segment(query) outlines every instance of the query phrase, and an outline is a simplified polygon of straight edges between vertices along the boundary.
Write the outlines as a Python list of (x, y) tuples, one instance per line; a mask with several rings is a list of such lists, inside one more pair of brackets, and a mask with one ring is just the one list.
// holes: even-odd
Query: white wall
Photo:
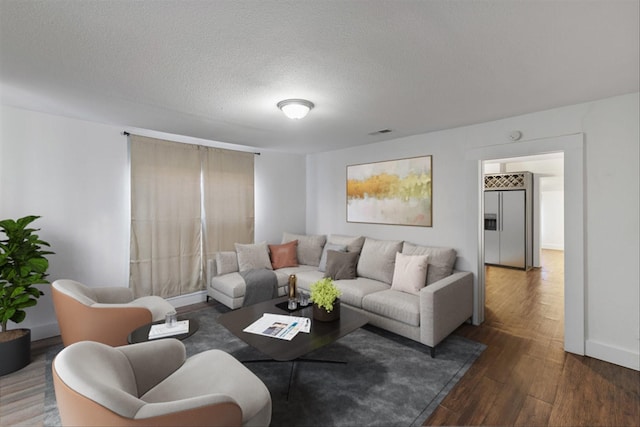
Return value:
[[(2, 106), (0, 112), (0, 218), (14, 218), (34, 214), (43, 216), (34, 224), (42, 229), (41, 237), (50, 243), (55, 254), (50, 256), (49, 279), (70, 278), (95, 286), (128, 286), (129, 236), (129, 175), (126, 138), (121, 134), (125, 127), (110, 126)], [(304, 176), (305, 160), (303, 156), (263, 152), (255, 161), (256, 201), (256, 239), (278, 242), (283, 229), (290, 228), (303, 232), (305, 218), (304, 179), (292, 179), (285, 171)], [(44, 285), (45, 294), (36, 306), (29, 309), (27, 319), (17, 326), (32, 329), (33, 340), (59, 334), (48, 287)], [(160, 133), (139, 131), (149, 136), (162, 137)], [(184, 142), (199, 143), (197, 140), (183, 138)], [(285, 212), (280, 211), (283, 206), (292, 207)], [(228, 149), (229, 144), (219, 144)]]
[(283, 231), (303, 234), (305, 230), (305, 219), (306, 206), (304, 197), (306, 189), (305, 168), (305, 157), (295, 154), (290, 154), (263, 152), (261, 156), (257, 156), (255, 167), (255, 193), (256, 229), (254, 238), (256, 242), (281, 243)]
[[(312, 233), (339, 233), (409, 241), (437, 246), (452, 246), (459, 252), (458, 268), (478, 273), (479, 224), (478, 213), (480, 187), (478, 162), (466, 156), (475, 150), (512, 144), (507, 137), (512, 130), (522, 130), (527, 146), (535, 146), (538, 140), (579, 133), (585, 133), (585, 218), (586, 272), (577, 272), (576, 277), (584, 277), (583, 290), (586, 296), (585, 311), (585, 335), (582, 341), (586, 354), (640, 370), (640, 305), (638, 260), (640, 256), (639, 209), (639, 97), (637, 93), (486, 123), (404, 138), (361, 147), (311, 155), (307, 159), (307, 232)], [(416, 156), (433, 154), (433, 228), (346, 223), (345, 177), (347, 165)]]
[(564, 250), (564, 190), (557, 191), (542, 191), (540, 194), (540, 209), (541, 213), (540, 241), (541, 248), (545, 249)]

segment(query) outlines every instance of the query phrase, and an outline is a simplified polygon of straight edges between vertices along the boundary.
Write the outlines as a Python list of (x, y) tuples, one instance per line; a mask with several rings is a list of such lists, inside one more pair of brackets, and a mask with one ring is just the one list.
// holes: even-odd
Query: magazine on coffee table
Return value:
[(184, 334), (189, 332), (189, 320), (184, 320), (182, 321), (178, 321), (175, 326), (171, 327), (167, 326), (165, 323), (161, 323), (152, 325), (149, 331), (149, 340), (160, 338), (176, 335)]
[(296, 336), (298, 332), (310, 333), (311, 321), (309, 318), (266, 313), (242, 331), (246, 332), (286, 340), (291, 340)]

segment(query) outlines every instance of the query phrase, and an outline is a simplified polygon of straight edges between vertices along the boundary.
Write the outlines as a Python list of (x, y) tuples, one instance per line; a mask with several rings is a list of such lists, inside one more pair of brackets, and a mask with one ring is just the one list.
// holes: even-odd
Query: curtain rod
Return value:
[[(124, 136), (130, 136), (131, 134), (131, 133), (127, 131), (123, 131), (122, 134)], [(259, 152), (253, 152), (254, 155), (261, 155), (261, 153)], [(143, 135), (141, 135), (133, 134), (137, 136), (141, 136), (146, 137)], [(231, 150), (234, 151), (242, 151), (240, 150)], [(215, 148), (221, 148), (219, 147), (212, 147)], [(173, 142), (177, 142), (175, 141), (170, 141)]]

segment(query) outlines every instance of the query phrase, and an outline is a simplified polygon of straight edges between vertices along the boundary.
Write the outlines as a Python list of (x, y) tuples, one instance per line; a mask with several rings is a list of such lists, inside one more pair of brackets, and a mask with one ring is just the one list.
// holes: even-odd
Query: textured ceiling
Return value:
[[(0, 99), (3, 104), (122, 126), (139, 128), (263, 148), (297, 152), (319, 152), (476, 123), (617, 95), (639, 91), (639, 1), (564, 1), (437, 1), (220, 1), (64, 1), (0, 0)], [(302, 121), (290, 121), (275, 107), (278, 101), (290, 97), (310, 99), (317, 107)], [(393, 132), (374, 135), (369, 133), (388, 128)]]

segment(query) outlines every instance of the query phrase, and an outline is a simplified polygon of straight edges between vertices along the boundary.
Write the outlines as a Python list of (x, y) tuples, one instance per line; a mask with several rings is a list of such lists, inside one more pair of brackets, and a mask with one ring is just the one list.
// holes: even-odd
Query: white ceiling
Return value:
[[(4, 104), (126, 127), (133, 127), (269, 149), (304, 152), (331, 150), (481, 122), (639, 91), (639, 1), (444, 0), (292, 1), (204, 1), (174, 0), (152, 1), (0, 0), (0, 101)], [(278, 101), (293, 97), (310, 99), (317, 107), (302, 121), (290, 121), (275, 107)], [(369, 133), (388, 128), (393, 132), (375, 135)]]

